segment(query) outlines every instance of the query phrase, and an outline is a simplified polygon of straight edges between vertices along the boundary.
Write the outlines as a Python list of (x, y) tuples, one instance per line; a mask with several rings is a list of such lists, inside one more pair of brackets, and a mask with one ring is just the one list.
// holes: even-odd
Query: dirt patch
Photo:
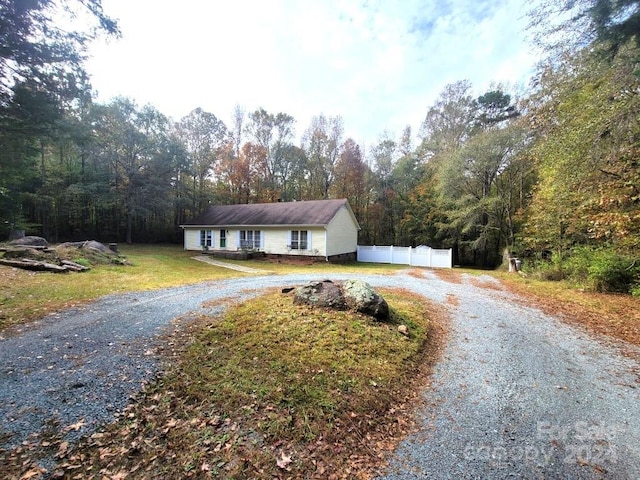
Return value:
[(409, 276), (420, 279), (424, 279), (425, 278), (424, 273), (424, 271), (419, 269), (412, 269), (406, 272)]
[(464, 282), (463, 277), (464, 273), (451, 269), (434, 269), (430, 271), (439, 279), (448, 283), (459, 284), (463, 284)]
[(452, 294), (448, 294), (447, 293), (445, 302), (449, 305), (454, 307), (458, 307), (460, 305), (460, 301), (458, 297), (456, 295)]
[(500, 282), (492, 278), (486, 278), (470, 277), (469, 281), (473, 285), (479, 288), (494, 290), (499, 291), (504, 291), (504, 288)]

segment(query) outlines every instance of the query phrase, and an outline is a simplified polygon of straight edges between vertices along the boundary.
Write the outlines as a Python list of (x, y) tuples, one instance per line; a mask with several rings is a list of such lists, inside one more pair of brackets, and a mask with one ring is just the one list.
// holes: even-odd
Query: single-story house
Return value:
[(207, 250), (213, 254), (245, 250), (262, 252), (267, 255), (290, 256), (304, 256), (331, 261), (356, 260), (358, 231), (360, 227), (346, 198), (335, 200), (321, 200), (252, 204), (224, 205), (213, 206), (183, 225), (185, 250)]

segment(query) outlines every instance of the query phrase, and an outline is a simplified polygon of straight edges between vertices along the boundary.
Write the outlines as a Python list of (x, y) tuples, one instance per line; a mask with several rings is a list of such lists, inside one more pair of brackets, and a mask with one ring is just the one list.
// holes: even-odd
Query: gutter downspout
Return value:
[(325, 237), (324, 244), (325, 242), (325, 262), (329, 262), (328, 257), (328, 244), (327, 229), (327, 225), (324, 225)]

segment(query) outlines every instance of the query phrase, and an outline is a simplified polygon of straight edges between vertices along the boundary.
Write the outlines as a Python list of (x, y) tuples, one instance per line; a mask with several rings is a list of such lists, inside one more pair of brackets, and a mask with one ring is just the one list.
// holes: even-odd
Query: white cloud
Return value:
[(386, 129), (397, 137), (408, 123), (417, 131), (427, 109), (446, 84), (468, 78), (479, 91), (493, 81), (523, 82), (535, 61), (524, 41), (522, 0), (484, 1), (465, 0), (419, 1), (357, 1), (247, 0), (230, 2), (198, 0), (185, 0), (179, 3), (148, 0), (103, 0), (103, 6), (108, 13), (120, 19), (123, 39), (107, 44), (95, 44), (88, 67), (101, 102), (117, 95), (130, 96), (141, 104), (150, 103), (176, 120), (198, 106), (228, 121), (235, 105), (240, 104), (250, 111), (261, 106), (269, 111), (289, 113), (297, 119), (297, 134), (302, 134), (314, 114), (343, 115), (346, 134), (370, 146)]

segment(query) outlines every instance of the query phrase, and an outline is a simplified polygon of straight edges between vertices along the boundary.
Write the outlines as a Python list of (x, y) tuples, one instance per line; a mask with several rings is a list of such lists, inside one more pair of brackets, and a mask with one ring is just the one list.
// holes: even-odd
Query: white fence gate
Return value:
[(418, 266), (438, 268), (452, 268), (452, 249), (433, 249), (427, 246), (411, 247), (383, 246), (363, 246), (357, 245), (357, 262), (404, 264), (414, 266)]

